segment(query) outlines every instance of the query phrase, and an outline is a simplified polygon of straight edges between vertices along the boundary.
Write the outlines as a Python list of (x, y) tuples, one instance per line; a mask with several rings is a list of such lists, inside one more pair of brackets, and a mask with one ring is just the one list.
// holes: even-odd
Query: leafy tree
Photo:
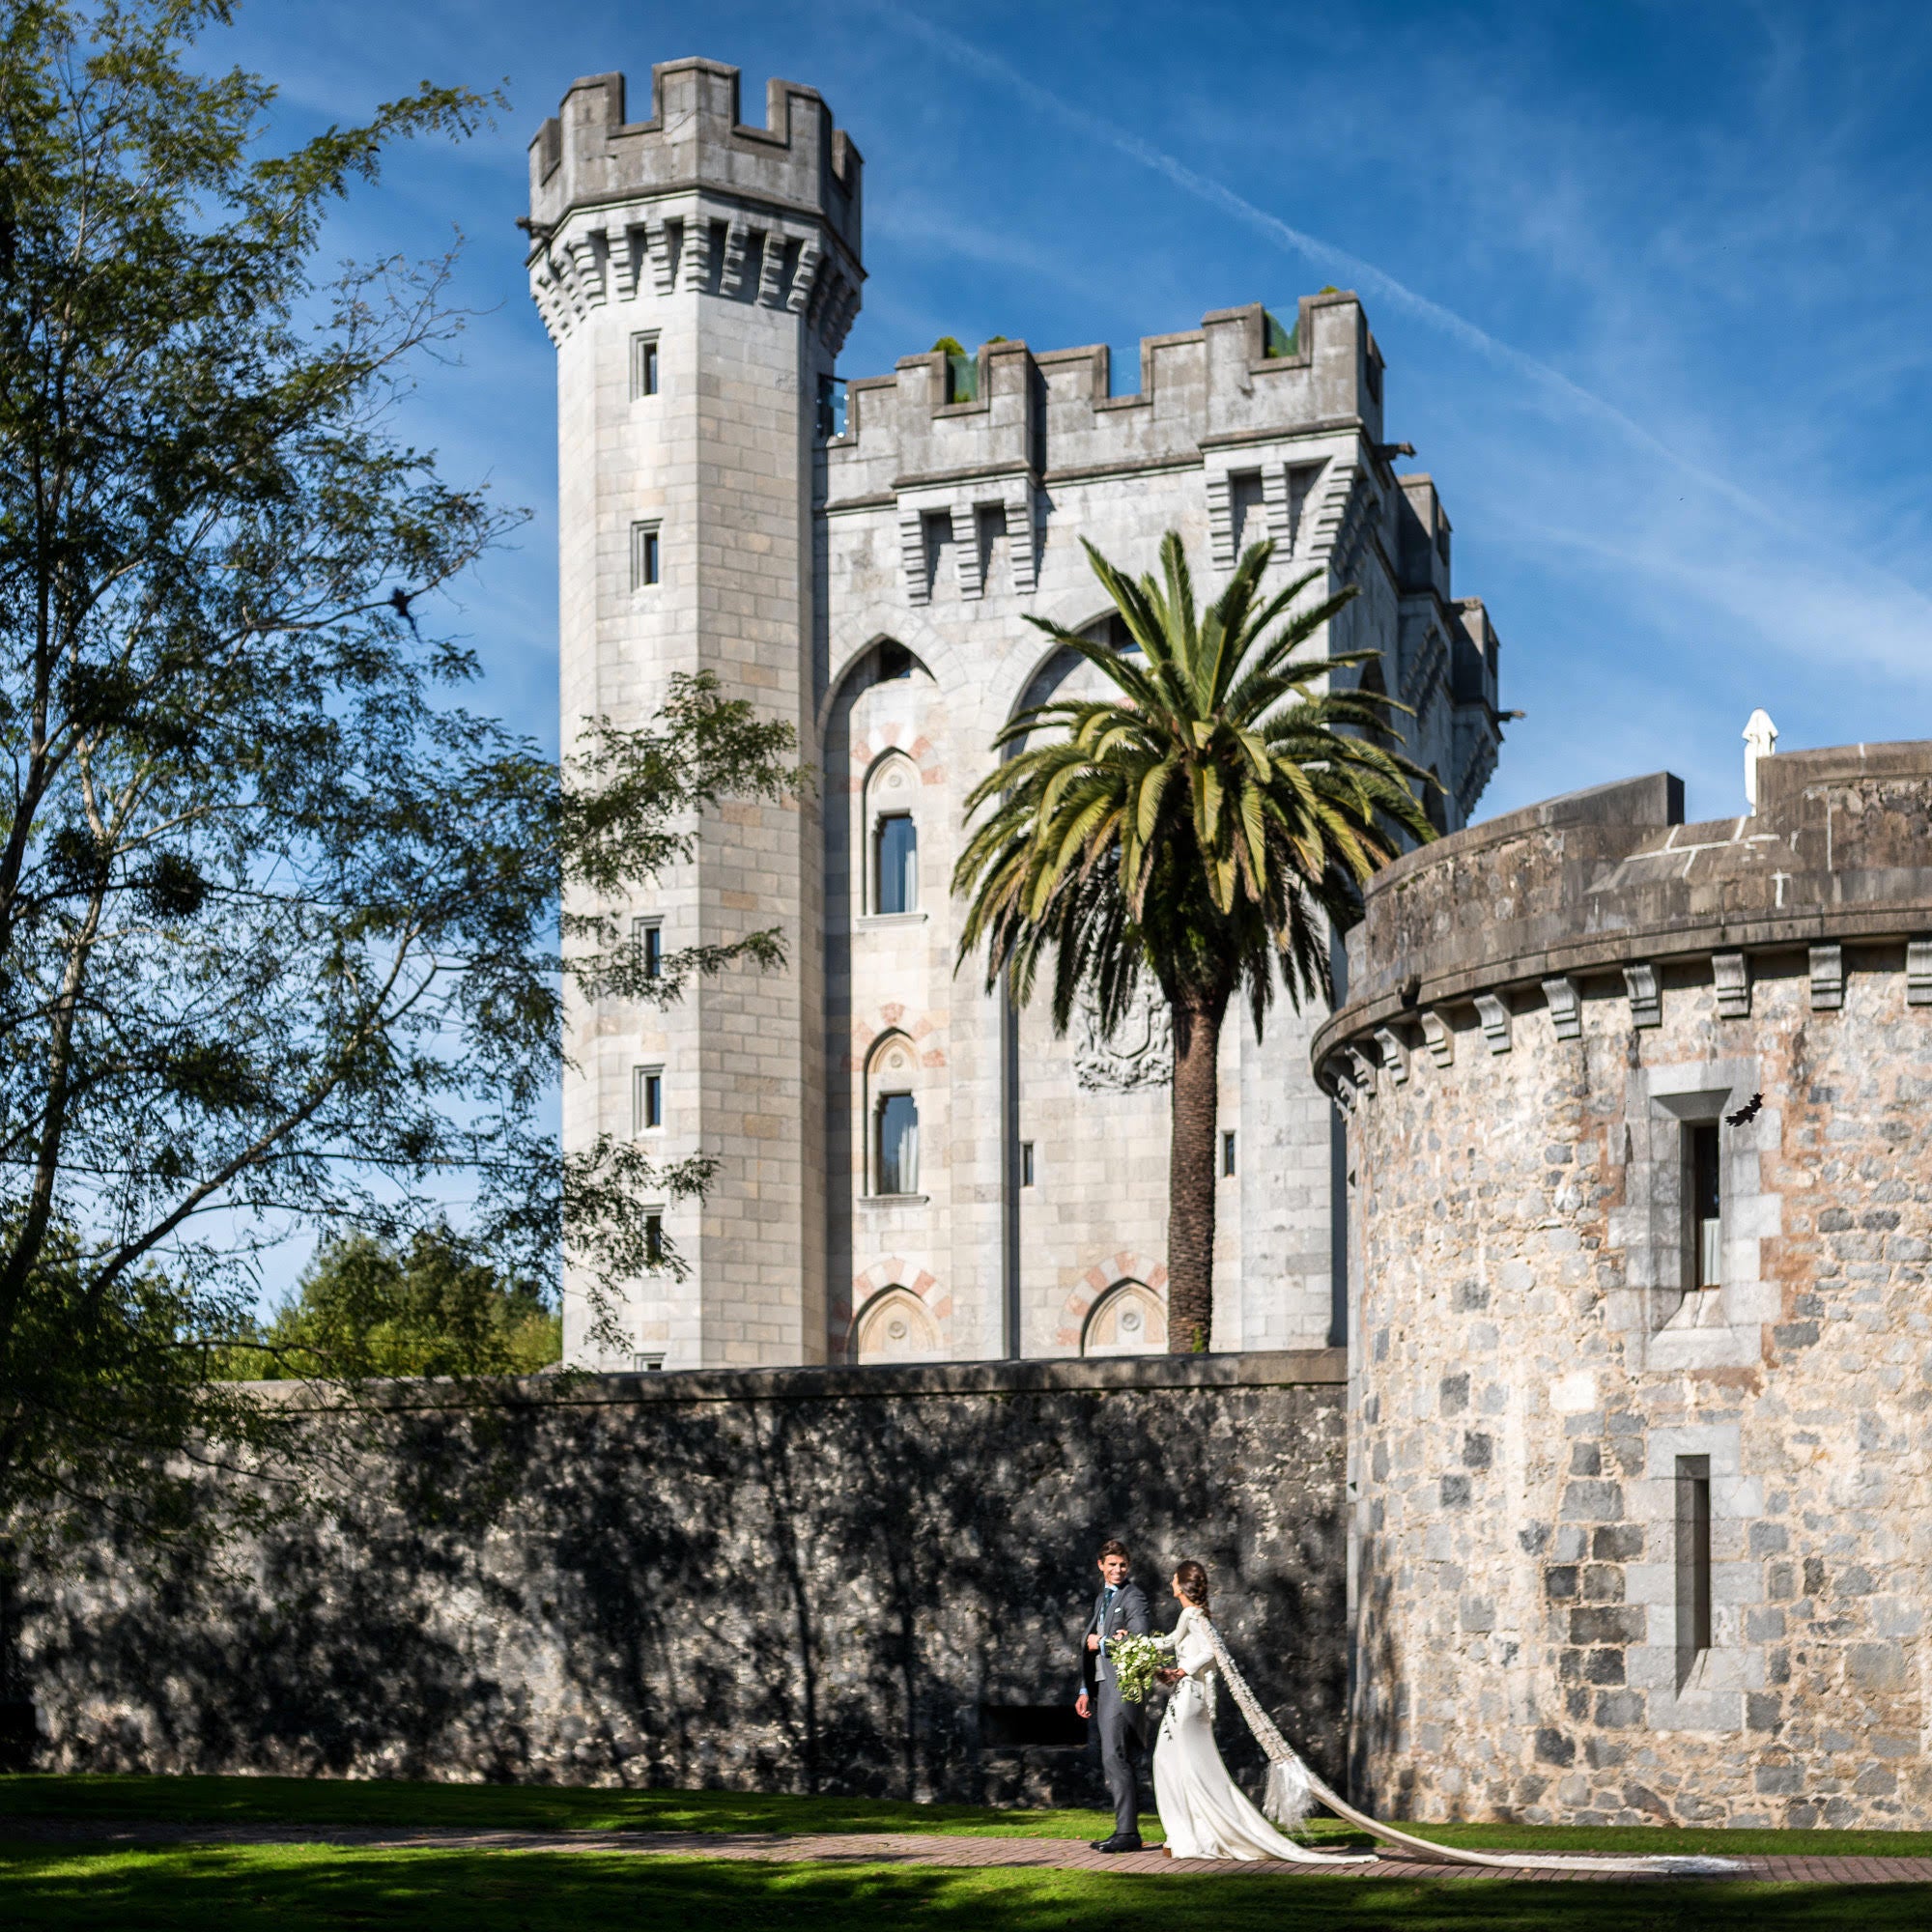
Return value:
[(1411, 787), (1430, 782), (1406, 757), (1376, 741), (1391, 701), (1361, 690), (1323, 688), (1332, 673), (1375, 659), (1373, 651), (1303, 657), (1301, 648), (1354, 595), (1353, 586), (1291, 615), (1314, 573), (1263, 600), (1259, 587), (1273, 546), (1249, 548), (1220, 597), (1199, 610), (1179, 537), (1171, 531), (1161, 545), (1163, 578), (1128, 579), (1088, 544), (1089, 559), (1141, 654), (1124, 653), (1037, 617), (1029, 621), (1096, 668), (1113, 689), (1104, 698), (1060, 698), (1017, 716), (994, 741), (1009, 756), (968, 797), (968, 813), (992, 805), (958, 862), (952, 887), (972, 898), (961, 937), (960, 961), (983, 945), (989, 992), (1006, 977), (1016, 1001), (1029, 1000), (1042, 956), (1052, 953), (1052, 1021), (1064, 1032), (1082, 986), (1092, 985), (1104, 1026), (1118, 1025), (1149, 974), (1171, 1008), (1174, 1038), (1168, 1255), (1170, 1349), (1205, 1349), (1211, 1324), (1218, 1042), (1230, 1000), (1243, 991), (1259, 1036), (1279, 980), (1293, 1002), (1328, 991), (1329, 925), (1353, 923), (1357, 885), (1396, 853), (1398, 835), (1434, 836)]
[(229, 1378), (455, 1377), (527, 1374), (556, 1362), (560, 1353), (560, 1321), (542, 1290), (532, 1283), (507, 1280), (478, 1255), (473, 1245), (444, 1226), (418, 1230), (402, 1252), (365, 1234), (350, 1233), (323, 1245), (302, 1279), (253, 1344), (226, 1350), (219, 1370)]
[[(520, 519), (482, 491), (453, 484), (398, 432), (411, 367), (455, 333), (443, 263), (384, 262), (320, 280), (314, 263), (325, 217), (400, 138), (464, 135), (491, 103), (462, 89), (431, 87), (281, 153), (268, 143), (273, 89), (253, 74), (208, 71), (195, 39), (230, 14), (222, 0), (15, 0), (0, 29), (0, 1591), (12, 1589), (15, 1548), (114, 1509), (131, 1540), (212, 1531), (188, 1511), (193, 1458), (245, 1448), (251, 1468), (297, 1475), (275, 1410), (207, 1376), (221, 1350), (248, 1335), (257, 1245), (302, 1222), (357, 1230), (406, 1255), (405, 1284), (420, 1284), (414, 1236), (466, 1196), (469, 1236), (512, 1280), (549, 1281), (563, 1236), (613, 1297), (641, 1250), (635, 1188), (676, 1194), (703, 1185), (701, 1161), (652, 1176), (620, 1150), (594, 1148), (565, 1172), (549, 1123), (566, 980), (586, 1000), (621, 992), (639, 968), (599, 904), (688, 843), (696, 814), (733, 790), (767, 796), (792, 783), (790, 732), (689, 678), (647, 730), (595, 729), (564, 778), (540, 747), (463, 706), (475, 661), (438, 626), (445, 590)], [(691, 974), (777, 963), (776, 933), (674, 957), (652, 997), (674, 998)]]

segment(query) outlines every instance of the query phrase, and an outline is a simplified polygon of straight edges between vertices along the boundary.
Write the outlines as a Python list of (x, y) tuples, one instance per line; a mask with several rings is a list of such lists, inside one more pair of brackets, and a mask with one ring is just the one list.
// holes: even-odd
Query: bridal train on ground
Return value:
[[(1316, 1804), (1414, 1858), (1432, 1862), (1500, 1868), (1689, 1875), (1747, 1874), (1749, 1868), (1737, 1860), (1696, 1855), (1604, 1857), (1474, 1851), (1445, 1845), (1400, 1831), (1358, 1811), (1313, 1775), (1255, 1698), (1208, 1613), (1186, 1602), (1170, 1639), (1180, 1679), (1175, 1684), (1152, 1757), (1156, 1805), (1172, 1855), (1176, 1857), (1250, 1861), (1272, 1859), (1307, 1863), (1344, 1864), (1375, 1861), (1378, 1854), (1320, 1852), (1284, 1835), (1300, 1825)], [(1270, 1764), (1262, 1808), (1258, 1809), (1236, 1786), (1223, 1764), (1212, 1731), (1215, 1678), (1224, 1682)]]

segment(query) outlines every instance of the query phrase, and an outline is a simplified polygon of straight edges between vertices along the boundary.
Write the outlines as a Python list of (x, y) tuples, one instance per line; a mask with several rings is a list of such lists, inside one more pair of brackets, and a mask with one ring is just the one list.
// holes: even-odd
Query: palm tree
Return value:
[(1289, 609), (1317, 572), (1262, 600), (1259, 587), (1273, 546), (1250, 547), (1219, 598), (1199, 612), (1179, 533), (1169, 532), (1160, 549), (1165, 582), (1127, 579), (1088, 543), (1088, 556), (1140, 654), (1117, 650), (1040, 619), (1028, 620), (1095, 668), (1115, 690), (1102, 698), (1062, 698), (1015, 716), (994, 742), (1008, 756), (968, 797), (967, 815), (995, 801), (956, 866), (952, 889), (970, 896), (959, 962), (984, 944), (989, 992), (1005, 978), (1016, 1003), (1028, 1001), (1042, 955), (1052, 952), (1052, 1022), (1064, 1034), (1082, 987), (1091, 988), (1104, 1028), (1116, 1026), (1150, 974), (1170, 1006), (1174, 1034), (1168, 1252), (1170, 1349), (1204, 1349), (1211, 1326), (1218, 1040), (1230, 1000), (1243, 990), (1259, 1036), (1279, 977), (1293, 1003), (1328, 990), (1328, 927), (1356, 918), (1358, 885), (1399, 851), (1398, 836), (1434, 837), (1414, 791), (1431, 780), (1386, 744), (1390, 699), (1368, 691), (1319, 689), (1332, 671), (1376, 660), (1375, 651), (1304, 658), (1295, 654), (1354, 594), (1353, 586), (1292, 616)]

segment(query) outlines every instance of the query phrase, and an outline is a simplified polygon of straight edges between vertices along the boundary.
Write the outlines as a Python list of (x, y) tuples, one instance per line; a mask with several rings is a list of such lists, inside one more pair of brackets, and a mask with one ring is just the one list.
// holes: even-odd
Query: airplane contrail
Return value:
[(1230, 214), (1278, 245), (1327, 270), (1341, 270), (1361, 290), (1371, 292), (1446, 334), (1484, 358), (1530, 380), (1665, 462), (1677, 470), (1782, 534), (1810, 538), (1816, 535), (1734, 482), (1688, 458), (1630, 415), (1550, 365), (1502, 340), (1367, 261), (1290, 224), (1150, 142), (1056, 95), (1006, 62), (949, 30), (882, 0), (860, 0), (861, 6), (1016, 94), (1039, 110), (1125, 155), (1192, 196)]

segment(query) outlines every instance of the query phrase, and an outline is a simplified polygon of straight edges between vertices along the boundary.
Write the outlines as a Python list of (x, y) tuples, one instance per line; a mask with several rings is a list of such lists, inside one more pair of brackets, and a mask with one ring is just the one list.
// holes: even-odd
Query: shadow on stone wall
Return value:
[[(327, 1512), (232, 1553), (222, 1570), (184, 1563), (148, 1581), (103, 1544), (88, 1571), (33, 1610), (23, 1634), (49, 1763), (73, 1770), (260, 1771), (768, 1789), (958, 1800), (1066, 1799), (1096, 1789), (1083, 1752), (981, 1748), (981, 1707), (1065, 1705), (1078, 1691), (1076, 1642), (1094, 1589), (1093, 1548), (1106, 1534), (1126, 1535), (1162, 1628), (1174, 1621), (1164, 1578), (1184, 1555), (1209, 1564), (1223, 1630), (1276, 1717), (1330, 1777), (1341, 1774), (1344, 1610), (1340, 1387), (1300, 1385), (1028, 1388), (917, 1393), (918, 1375), (895, 1371), (871, 1394), (757, 1399), (675, 1400), (676, 1377), (627, 1401), (606, 1380), (552, 1397), (530, 1382), (492, 1409), (319, 1416), (348, 1472)], [(1259, 1763), (1236, 1719), (1223, 1713), (1231, 1762)]]

